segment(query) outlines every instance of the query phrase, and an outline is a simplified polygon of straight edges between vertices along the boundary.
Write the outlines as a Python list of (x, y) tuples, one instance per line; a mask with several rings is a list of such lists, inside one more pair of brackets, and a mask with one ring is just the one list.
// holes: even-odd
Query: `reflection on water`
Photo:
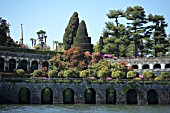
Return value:
[(66, 105), (62, 104), (50, 105), (20, 105), (17, 104), (13, 105), (0, 105), (0, 113), (114, 113), (112, 112), (117, 113), (170, 113), (170, 110), (169, 105), (146, 105), (142, 106), (134, 105), (94, 105), (82, 104)]

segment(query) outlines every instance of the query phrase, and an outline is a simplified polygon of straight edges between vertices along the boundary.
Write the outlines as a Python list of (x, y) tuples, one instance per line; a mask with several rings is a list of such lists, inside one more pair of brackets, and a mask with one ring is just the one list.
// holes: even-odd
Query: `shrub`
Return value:
[(135, 78), (137, 75), (138, 74), (134, 71), (129, 71), (127, 74), (127, 78)]
[(150, 71), (146, 72), (148, 71), (144, 71), (143, 74), (142, 74), (144, 79), (150, 79), (154, 77), (154, 73)]
[(53, 78), (59, 77), (58, 76), (58, 71), (56, 70), (50, 70), (48, 73), (48, 77)]
[(169, 77), (169, 73), (167, 72), (161, 72), (161, 73), (160, 77), (161, 76), (164, 78), (168, 78)]
[(116, 72), (112, 72), (112, 77), (115, 78), (122, 78), (122, 72), (120, 71), (114, 71)]
[(58, 77), (62, 77), (60, 78), (64, 77), (64, 71), (62, 70), (58, 73)]
[(88, 77), (89, 73), (89, 71), (87, 70), (83, 70), (81, 71), (80, 72), (80, 77), (83, 77), (84, 78)]
[(17, 69), (16, 73), (20, 76), (24, 76), (25, 75), (25, 71), (22, 69)]
[(77, 68), (74, 68), (73, 71), (73, 77), (79, 77), (80, 72), (79, 71)]
[(99, 70), (97, 74), (98, 77), (101, 78), (106, 78), (111, 75), (111, 71), (109, 70)]
[(72, 78), (73, 76), (73, 71), (71, 70), (65, 70), (64, 73), (63, 77), (64, 76), (66, 78)]
[(38, 77), (42, 76), (42, 71), (40, 70), (34, 70), (33, 75), (33, 77)]

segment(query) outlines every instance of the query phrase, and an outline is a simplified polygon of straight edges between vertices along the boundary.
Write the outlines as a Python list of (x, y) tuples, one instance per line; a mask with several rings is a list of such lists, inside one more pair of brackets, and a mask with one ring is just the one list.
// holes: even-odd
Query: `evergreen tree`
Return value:
[(151, 23), (150, 28), (152, 32), (152, 36), (151, 38), (153, 41), (153, 45), (155, 46), (151, 47), (154, 49), (154, 56), (157, 57), (161, 55), (165, 55), (168, 50), (167, 48), (169, 45), (169, 44), (165, 30), (165, 28), (169, 25), (165, 22), (165, 18), (163, 16), (159, 15), (155, 15), (149, 14), (148, 16), (148, 20), (153, 23), (152, 25)]
[(63, 38), (63, 46), (65, 50), (69, 50), (67, 49), (71, 48), (71, 46), (73, 43), (74, 38), (76, 35), (79, 24), (79, 22), (78, 13), (76, 12), (75, 11), (70, 19), (68, 24), (65, 30), (65, 32)]
[[(106, 36), (104, 40), (105, 45), (104, 46), (103, 52), (106, 53), (112, 54), (116, 54), (117, 57), (122, 56), (127, 56), (124, 53), (124, 49), (125, 51), (126, 47), (125, 45), (128, 44), (128, 40), (127, 36), (126, 27), (122, 24), (119, 23), (118, 18), (120, 17), (124, 17), (124, 15), (123, 11), (119, 10), (109, 10), (111, 11), (107, 14), (108, 18), (113, 19), (115, 19), (116, 26), (113, 22), (108, 22), (107, 21), (106, 26), (103, 32), (103, 35)], [(122, 45), (123, 43), (124, 45)]]
[(130, 38), (132, 42), (133, 40), (134, 44), (134, 55), (136, 58), (139, 54), (139, 51), (142, 57), (143, 55), (143, 50), (144, 46), (143, 45), (143, 39), (142, 41), (143, 37), (144, 39), (145, 29), (143, 25), (147, 23), (146, 21), (146, 17), (145, 13), (144, 8), (143, 8), (140, 6), (136, 6), (132, 7), (128, 7), (125, 12), (125, 15), (126, 19), (130, 21), (131, 22), (126, 24), (129, 24), (128, 29), (130, 33)]
[(77, 33), (75, 38), (74, 36), (74, 42), (73, 46), (75, 46), (79, 47), (84, 51), (88, 51), (92, 52), (93, 50), (93, 45), (91, 43), (91, 37), (88, 37), (88, 35), (86, 25), (84, 21), (85, 20), (82, 20), (78, 27)]
[(9, 25), (5, 19), (2, 19), (0, 16), (0, 46), (7, 46), (12, 47), (16, 47), (16, 44), (13, 39), (9, 36), (9, 31), (10, 33), (9, 29)]
[(104, 46), (103, 38), (104, 37), (100, 36), (98, 46), (98, 52), (102, 53), (103, 46)]

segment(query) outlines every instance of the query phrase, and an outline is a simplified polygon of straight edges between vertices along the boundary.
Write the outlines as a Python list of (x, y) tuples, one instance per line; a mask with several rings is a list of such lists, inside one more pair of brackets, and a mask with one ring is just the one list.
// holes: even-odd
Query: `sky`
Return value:
[(30, 38), (38, 38), (36, 32), (42, 29), (46, 31), (47, 39), (47, 43), (53, 51), (53, 41), (57, 41), (62, 42), (64, 33), (70, 18), (74, 12), (78, 12), (79, 20), (84, 20), (86, 24), (87, 30), (89, 36), (92, 40), (92, 44), (96, 44), (102, 34), (103, 29), (105, 26), (105, 22), (109, 21), (106, 15), (110, 10), (118, 10), (116, 9), (126, 10), (127, 7), (132, 6), (130, 7), (137, 6), (141, 6), (145, 9), (146, 15), (150, 14), (156, 14), (165, 16), (166, 21), (169, 25), (166, 30), (166, 34), (170, 34), (170, 7), (169, 9), (170, 0), (0, 0), (0, 17), (6, 20), (10, 23), (10, 32), (11, 36), (15, 41), (19, 41), (21, 32), (21, 24), (23, 24), (23, 28), (24, 44), (28, 44), (31, 48), (31, 43)]

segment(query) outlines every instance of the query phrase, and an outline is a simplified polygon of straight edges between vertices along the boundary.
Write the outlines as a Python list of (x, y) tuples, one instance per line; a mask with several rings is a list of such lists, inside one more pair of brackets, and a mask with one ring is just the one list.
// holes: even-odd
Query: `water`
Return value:
[(65, 105), (61, 104), (51, 105), (20, 105), (17, 104), (13, 105), (0, 105), (0, 113), (114, 113), (112, 112), (117, 113), (170, 113), (170, 106), (168, 105), (146, 105), (142, 106), (136, 105), (91, 105), (83, 104)]

